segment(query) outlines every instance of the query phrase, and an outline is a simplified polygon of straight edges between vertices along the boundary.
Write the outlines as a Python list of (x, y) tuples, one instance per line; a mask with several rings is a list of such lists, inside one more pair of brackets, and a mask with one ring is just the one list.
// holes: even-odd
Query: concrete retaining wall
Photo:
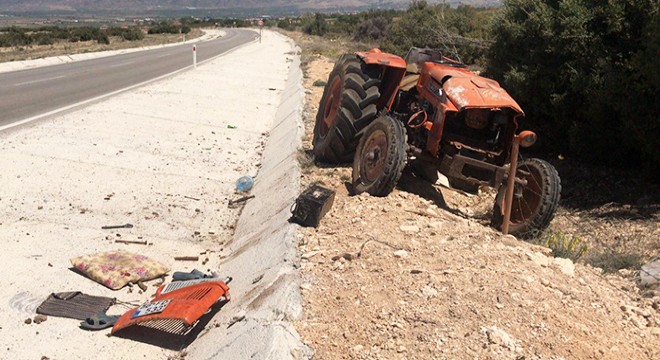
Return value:
[[(238, 222), (233, 241), (225, 246), (223, 255), (227, 256), (220, 266), (220, 273), (235, 278), (230, 285), (232, 300), (215, 317), (219, 325), (197, 339), (188, 349), (187, 359), (290, 359), (311, 358), (311, 350), (302, 343), (295, 329), (290, 322), (302, 316), (302, 300), (299, 288), (299, 277), (296, 271), (296, 226), (288, 223), (290, 208), (300, 190), (300, 172), (296, 156), (303, 130), (301, 117), (304, 98), (299, 56), (295, 56), (290, 64), (287, 84), (281, 93), (282, 100), (279, 108), (263, 154), (262, 165), (251, 193), (256, 197), (247, 203)], [(232, 318), (241, 318), (245, 318), (229, 327)]]

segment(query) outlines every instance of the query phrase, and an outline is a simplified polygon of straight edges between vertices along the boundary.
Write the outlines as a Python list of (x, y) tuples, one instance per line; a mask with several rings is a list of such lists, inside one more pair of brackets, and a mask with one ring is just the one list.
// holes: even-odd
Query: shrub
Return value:
[(586, 261), (588, 263), (595, 267), (603, 269), (603, 272), (612, 273), (622, 269), (638, 269), (643, 265), (642, 256), (632, 253), (624, 253), (613, 251), (605, 251), (607, 252), (602, 252), (589, 257)]
[(546, 232), (535, 242), (541, 245), (550, 248), (554, 257), (567, 258), (576, 261), (588, 252), (588, 247), (578, 236), (570, 236), (561, 232)]
[(323, 15), (319, 13), (316, 13), (313, 18), (309, 17), (303, 20), (303, 30), (306, 34), (322, 36), (327, 33), (328, 27), (325, 19)]
[(488, 53), (488, 73), (503, 83), (526, 111), (529, 124), (543, 134), (538, 144), (547, 151), (576, 154), (593, 162), (621, 166), (635, 166), (644, 165), (652, 176), (660, 170), (660, 129), (657, 125), (660, 111), (657, 95), (660, 90), (660, 63), (656, 60), (660, 38), (660, 3), (656, 0), (507, 0), (493, 21), (492, 34), (494, 41)]

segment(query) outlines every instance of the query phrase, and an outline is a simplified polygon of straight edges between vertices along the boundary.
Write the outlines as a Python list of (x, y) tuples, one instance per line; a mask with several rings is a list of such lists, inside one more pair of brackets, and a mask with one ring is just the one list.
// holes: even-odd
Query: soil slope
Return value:
[(308, 62), (306, 71), (307, 107), (305, 116), (307, 136), (300, 156), (303, 167), (302, 185), (318, 182), (337, 191), (334, 205), (319, 227), (302, 229), (299, 244), (303, 276), (304, 318), (297, 325), (300, 334), (320, 359), (465, 359), (469, 358), (514, 359), (560, 359), (564, 358), (625, 359), (660, 359), (660, 293), (653, 289), (640, 290), (634, 282), (617, 275), (604, 275), (601, 269), (550, 256), (550, 249), (526, 243), (511, 236), (504, 236), (487, 226), (491, 200), (432, 185), (405, 174), (398, 188), (386, 198), (348, 195), (346, 184), (352, 174), (349, 167), (318, 167), (311, 158), (311, 132), (323, 87), (312, 85), (317, 80), (326, 81), (334, 63), (318, 55)]

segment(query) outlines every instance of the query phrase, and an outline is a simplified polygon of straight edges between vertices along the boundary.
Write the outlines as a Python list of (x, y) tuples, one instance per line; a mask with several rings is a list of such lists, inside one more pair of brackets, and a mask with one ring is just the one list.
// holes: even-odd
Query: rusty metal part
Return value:
[[(440, 165), (440, 171), (450, 178), (461, 178), (470, 181), (486, 184), (492, 187), (495, 187), (502, 183), (506, 175), (506, 168), (478, 160), (458, 154), (451, 156), (444, 156)], [(482, 174), (480, 176), (476, 177), (476, 173)], [(469, 175), (465, 173), (472, 171)]]
[(377, 130), (370, 134), (365, 144), (364, 149), (362, 162), (364, 165), (364, 170), (361, 175), (363, 175), (366, 182), (372, 182), (378, 179), (378, 178), (382, 173), (385, 166), (385, 159), (389, 149), (389, 144), (387, 138), (387, 134), (381, 130)]
[(520, 140), (519, 136), (514, 136), (512, 144), (511, 153), (511, 161), (509, 169), (509, 175), (507, 181), (507, 189), (505, 197), (504, 210), (504, 218), (502, 226), (502, 230), (503, 234), (508, 234), (511, 216), (511, 210), (513, 198), (514, 184), (516, 172), (517, 164), (517, 160), (519, 152)]
[(460, 150), (464, 148), (472, 151), (484, 154), (491, 156), (498, 156), (502, 154), (502, 150), (496, 151), (490, 151), (477, 148), (469, 146), (463, 143), (456, 141), (450, 141), (449, 143), (453, 146)]

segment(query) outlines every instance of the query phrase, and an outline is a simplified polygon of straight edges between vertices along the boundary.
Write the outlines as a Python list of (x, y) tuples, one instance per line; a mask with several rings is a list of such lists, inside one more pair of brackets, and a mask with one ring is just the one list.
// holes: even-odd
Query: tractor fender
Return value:
[(356, 56), (367, 65), (379, 66), (380, 70), (380, 74), (381, 83), (379, 87), (381, 96), (377, 104), (378, 111), (385, 109), (390, 110), (399, 89), (399, 85), (405, 75), (407, 65), (404, 59), (396, 55), (385, 53), (378, 49), (374, 48), (367, 52), (356, 52)]
[(379, 65), (387, 67), (392, 67), (396, 68), (405, 69), (407, 65), (404, 59), (396, 55), (384, 53), (380, 50), (376, 48), (374, 48), (367, 52), (356, 52), (356, 55), (363, 61), (367, 64), (374, 65)]

